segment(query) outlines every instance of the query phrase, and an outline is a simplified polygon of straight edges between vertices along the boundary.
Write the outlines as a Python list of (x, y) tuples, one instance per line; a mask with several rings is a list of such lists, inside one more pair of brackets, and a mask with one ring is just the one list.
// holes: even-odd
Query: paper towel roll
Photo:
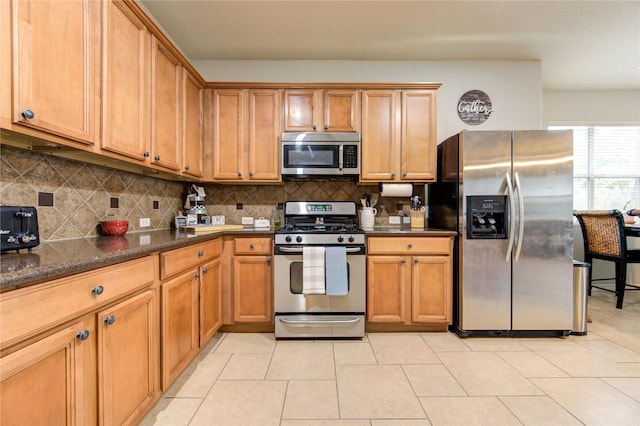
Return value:
[(380, 196), (387, 197), (410, 197), (413, 192), (413, 184), (409, 183), (403, 184), (380, 183)]

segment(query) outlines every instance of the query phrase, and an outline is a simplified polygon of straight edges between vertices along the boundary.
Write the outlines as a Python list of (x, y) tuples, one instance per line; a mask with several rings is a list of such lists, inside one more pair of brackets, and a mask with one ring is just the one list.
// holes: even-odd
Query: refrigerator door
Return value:
[(506, 178), (511, 174), (511, 132), (473, 131), (460, 134), (462, 172), (460, 186), (459, 233), (460, 253), (459, 300), (460, 320), (458, 328), (464, 330), (506, 331), (511, 329), (511, 262), (507, 257), (508, 239), (468, 239), (466, 230), (467, 204), (467, 196), (505, 195), (507, 191)]
[(573, 150), (571, 133), (566, 131), (521, 131), (513, 133), (514, 163), (513, 167), (516, 198), (516, 209), (513, 219), (517, 220), (513, 261), (513, 330), (572, 330), (573, 270), (573, 230), (572, 221), (573, 195)]

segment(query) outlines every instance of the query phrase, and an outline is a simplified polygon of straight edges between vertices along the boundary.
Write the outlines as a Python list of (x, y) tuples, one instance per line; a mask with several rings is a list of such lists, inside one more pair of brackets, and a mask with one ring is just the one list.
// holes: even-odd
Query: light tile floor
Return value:
[(640, 425), (640, 292), (627, 292), (623, 310), (615, 310), (613, 295), (595, 289), (589, 300), (589, 312), (593, 319), (586, 336), (571, 336), (564, 338), (459, 338), (451, 333), (370, 333), (362, 341), (276, 341), (272, 334), (217, 334), (165, 394), (143, 421), (143, 425), (261, 426), (266, 425), (342, 426), (507, 425)]

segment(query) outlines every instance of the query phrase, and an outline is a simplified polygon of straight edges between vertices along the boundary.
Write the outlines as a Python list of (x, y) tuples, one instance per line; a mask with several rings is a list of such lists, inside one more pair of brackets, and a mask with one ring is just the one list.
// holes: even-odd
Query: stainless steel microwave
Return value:
[(283, 133), (281, 138), (282, 146), (281, 154), (282, 158), (282, 175), (288, 177), (335, 176), (360, 175), (360, 133), (314, 132), (304, 132), (302, 133)]

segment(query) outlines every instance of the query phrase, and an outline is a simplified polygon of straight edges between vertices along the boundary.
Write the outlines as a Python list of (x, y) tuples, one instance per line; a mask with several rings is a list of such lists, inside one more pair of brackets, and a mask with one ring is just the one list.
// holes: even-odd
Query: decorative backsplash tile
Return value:
[[(68, 239), (99, 235), (98, 225), (100, 221), (108, 219), (121, 219), (130, 221), (129, 232), (140, 231), (139, 218), (146, 217), (151, 218), (151, 229), (165, 229), (172, 226), (176, 214), (182, 209), (191, 183), (169, 181), (71, 160), (0, 144), (0, 204), (5, 205), (37, 206), (41, 241)], [(352, 181), (330, 180), (318, 181), (290, 181), (277, 185), (196, 184), (203, 186), (207, 195), (205, 205), (209, 215), (225, 215), (228, 224), (240, 224), (243, 216), (270, 218), (277, 204), (292, 200), (328, 201), (353, 201), (358, 203), (362, 195), (378, 192), (378, 185), (360, 185)], [(398, 202), (408, 206), (409, 199), (380, 198), (376, 207), (378, 211), (375, 223), (386, 224), (388, 215), (395, 215)], [(38, 193), (53, 193), (53, 206), (38, 206)], [(415, 185), (414, 194), (424, 196), (424, 185)], [(111, 208), (112, 199), (117, 199), (118, 208)], [(243, 210), (237, 210), (237, 204), (242, 204)]]

